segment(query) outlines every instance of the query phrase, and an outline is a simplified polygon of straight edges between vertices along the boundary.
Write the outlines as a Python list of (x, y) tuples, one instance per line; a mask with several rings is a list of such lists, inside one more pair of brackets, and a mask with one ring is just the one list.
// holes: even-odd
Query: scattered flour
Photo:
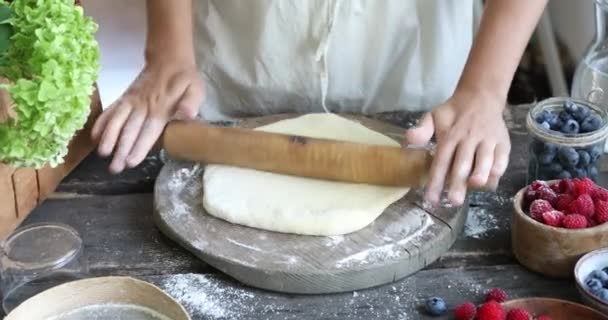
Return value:
[(465, 223), (464, 232), (466, 236), (471, 238), (480, 239), (484, 237), (489, 231), (498, 229), (498, 219), (491, 213), (485, 209), (480, 207), (469, 207), (467, 219)]
[(327, 239), (325, 245), (328, 247), (336, 246), (343, 242), (345, 238), (341, 235), (337, 236), (331, 236), (327, 237)]
[(175, 276), (161, 284), (161, 288), (184, 306), (189, 312), (193, 318), (212, 319), (238, 319), (242, 316), (253, 312), (253, 307), (249, 301), (255, 296), (244, 289), (230, 287), (216, 279), (197, 274), (186, 274)]

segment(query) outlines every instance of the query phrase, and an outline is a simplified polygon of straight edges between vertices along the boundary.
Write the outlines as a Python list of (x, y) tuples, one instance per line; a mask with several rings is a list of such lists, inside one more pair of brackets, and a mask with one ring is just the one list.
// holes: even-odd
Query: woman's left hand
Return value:
[(406, 139), (408, 144), (422, 145), (428, 143), (434, 134), (436, 139), (437, 146), (428, 181), (425, 198), (435, 204), (439, 203), (444, 187), (448, 191), (448, 200), (455, 205), (462, 205), (466, 195), (467, 187), (480, 188), (486, 186), (495, 189), (499, 180), (507, 168), (511, 146), (508, 132), (502, 113), (505, 103), (500, 99), (472, 93), (465, 93), (459, 92), (443, 104), (424, 116), (417, 127), (406, 132)]

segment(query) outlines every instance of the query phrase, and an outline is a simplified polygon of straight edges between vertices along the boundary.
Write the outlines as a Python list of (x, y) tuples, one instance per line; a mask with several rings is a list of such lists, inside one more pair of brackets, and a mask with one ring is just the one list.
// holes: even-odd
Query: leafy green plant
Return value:
[[(16, 167), (30, 167), (39, 168), (47, 164), (53, 167), (61, 163), (68, 150), (68, 144), (77, 131), (83, 127), (86, 122), (90, 109), (90, 96), (93, 91), (99, 68), (99, 58), (98, 45), (94, 37), (97, 27), (91, 18), (84, 15), (81, 7), (75, 6), (72, 0), (15, 0), (8, 4), (5, 0), (0, 0), (0, 4), (8, 7), (9, 11), (0, 8), (0, 75), (8, 79), (12, 83), (0, 85), (8, 91), (14, 102), (15, 119), (11, 119), (0, 125), (0, 161)], [(2, 35), (7, 30), (10, 35), (9, 43), (2, 43)], [(11, 28), (2, 32), (2, 27), (7, 21)]]

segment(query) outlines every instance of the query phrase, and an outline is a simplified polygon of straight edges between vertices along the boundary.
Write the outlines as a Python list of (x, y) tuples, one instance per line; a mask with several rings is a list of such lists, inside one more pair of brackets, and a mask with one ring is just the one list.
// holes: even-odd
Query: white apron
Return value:
[(427, 110), (443, 102), (452, 95), (465, 63), (473, 39), (473, 0), (194, 0), (194, 26), (195, 50), (200, 71), (205, 81), (207, 96), (201, 111), (202, 118), (210, 120), (288, 112), (350, 112), (366, 114), (400, 110)]

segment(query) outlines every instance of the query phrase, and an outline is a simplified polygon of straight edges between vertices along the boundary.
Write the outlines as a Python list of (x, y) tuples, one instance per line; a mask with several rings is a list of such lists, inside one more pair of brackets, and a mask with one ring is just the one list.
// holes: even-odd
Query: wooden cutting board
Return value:
[[(236, 225), (211, 216), (205, 212), (202, 203), (202, 178), (204, 167), (196, 164), (169, 160), (162, 169), (156, 181), (154, 194), (155, 220), (163, 232), (202, 260), (244, 284), (268, 290), (293, 293), (315, 294), (358, 290), (396, 281), (417, 271), (434, 261), (451, 247), (464, 225), (467, 206), (431, 208), (423, 204), (420, 190), (414, 190), (387, 208), (375, 222), (362, 230), (343, 236), (326, 237), (293, 235), (267, 231)], [(374, 120), (357, 116), (347, 116), (374, 130), (400, 141), (404, 129)], [(248, 128), (253, 128), (291, 117), (290, 114), (242, 120), (232, 125)]]

